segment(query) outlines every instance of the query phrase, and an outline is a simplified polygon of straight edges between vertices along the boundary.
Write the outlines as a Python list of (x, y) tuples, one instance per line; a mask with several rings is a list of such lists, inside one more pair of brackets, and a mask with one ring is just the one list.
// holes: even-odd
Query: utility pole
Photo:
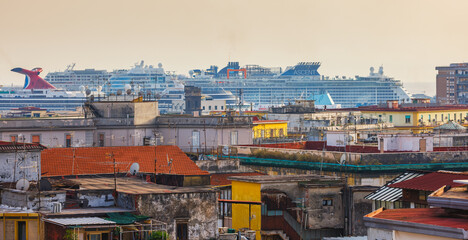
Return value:
[(113, 162), (114, 181), (114, 206), (117, 206), (117, 188), (116, 171), (116, 164), (115, 157), (113, 152), (111, 152), (111, 153), (107, 155), (112, 158)]

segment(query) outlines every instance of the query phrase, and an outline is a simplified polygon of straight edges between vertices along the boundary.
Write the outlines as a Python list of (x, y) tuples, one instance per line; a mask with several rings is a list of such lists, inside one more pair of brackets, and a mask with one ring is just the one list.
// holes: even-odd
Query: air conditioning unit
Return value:
[(57, 202), (54, 202), (52, 207), (52, 212), (54, 213), (58, 213), (62, 211), (62, 207), (61, 203)]

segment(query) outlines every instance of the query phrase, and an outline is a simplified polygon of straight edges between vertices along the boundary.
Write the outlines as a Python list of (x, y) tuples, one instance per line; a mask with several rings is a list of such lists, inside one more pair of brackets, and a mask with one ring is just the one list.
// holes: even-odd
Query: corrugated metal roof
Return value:
[(53, 218), (47, 219), (44, 221), (59, 225), (66, 226), (74, 226), (95, 225), (113, 225), (117, 224), (113, 221), (111, 221), (96, 217), (85, 217), (81, 218)]
[(418, 172), (405, 172), (392, 180), (374, 192), (366, 196), (365, 199), (381, 201), (386, 201), (393, 202), (397, 201), (402, 198), (402, 189), (389, 187), (388, 186), (392, 184), (404, 181), (424, 175), (426, 173)]
[(466, 130), (466, 127), (463, 126), (455, 122), (451, 121), (449, 122), (441, 125), (434, 128), (434, 130)]
[(461, 186), (464, 184), (454, 183), (453, 180), (463, 180), (468, 179), (468, 173), (455, 172), (443, 171), (439, 171), (437, 172), (433, 172), (417, 178), (411, 179), (407, 181), (394, 183), (388, 187), (417, 190), (428, 191), (434, 191), (445, 185), (449, 185), (453, 187)]

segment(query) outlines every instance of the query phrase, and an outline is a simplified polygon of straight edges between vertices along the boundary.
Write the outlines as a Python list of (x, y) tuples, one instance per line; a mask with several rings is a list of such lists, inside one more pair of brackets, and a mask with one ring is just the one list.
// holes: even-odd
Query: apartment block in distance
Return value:
[(436, 67), (437, 72), (438, 71), (436, 79), (436, 95), (437, 103), (442, 104), (468, 104), (468, 63), (453, 63), (448, 66), (440, 66)]

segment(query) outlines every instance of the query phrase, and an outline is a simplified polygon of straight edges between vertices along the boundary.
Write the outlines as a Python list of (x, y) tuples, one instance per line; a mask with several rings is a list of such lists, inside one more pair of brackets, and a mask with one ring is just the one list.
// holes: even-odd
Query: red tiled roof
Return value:
[(232, 181), (227, 179), (230, 177), (235, 176), (253, 176), (266, 175), (266, 174), (258, 172), (250, 172), (248, 173), (234, 173), (216, 174), (212, 174), (210, 184), (214, 186), (219, 186), (230, 185)]
[[(113, 161), (110, 155), (113, 154), (116, 162), (116, 171), (121, 172), (128, 172), (131, 164), (135, 162), (139, 163), (140, 168), (140, 172), (153, 173), (155, 170), (155, 156), (156, 158), (156, 173), (166, 173), (182, 175), (208, 175), (208, 171), (203, 171), (183, 152), (176, 146), (132, 146), (130, 147), (101, 147), (79, 148), (55, 148), (42, 151), (41, 156), (41, 170), (43, 176), (58, 176), (79, 175), (102, 174), (109, 174), (114, 172)], [(168, 160), (172, 159), (172, 168), (168, 165)]]
[(35, 149), (40, 150), (47, 148), (37, 143), (26, 143), (14, 142), (0, 141), (0, 151), (4, 151), (25, 150), (31, 150)]
[(450, 172), (440, 171), (426, 174), (422, 176), (390, 185), (388, 187), (417, 190), (430, 191), (434, 191), (445, 185), (449, 185), (455, 187), (463, 185), (464, 184), (454, 183), (453, 180), (459, 180), (468, 179), (468, 174), (464, 173)]
[(399, 221), (415, 223), (424, 224), (455, 228), (460, 228), (468, 230), (468, 219), (461, 217), (454, 217), (447, 214), (444, 209), (438, 208), (419, 208), (407, 209), (401, 208), (403, 209), (387, 209), (380, 212), (373, 216), (369, 216), (373, 214), (372, 213), (366, 216), (367, 217), (382, 219)]

